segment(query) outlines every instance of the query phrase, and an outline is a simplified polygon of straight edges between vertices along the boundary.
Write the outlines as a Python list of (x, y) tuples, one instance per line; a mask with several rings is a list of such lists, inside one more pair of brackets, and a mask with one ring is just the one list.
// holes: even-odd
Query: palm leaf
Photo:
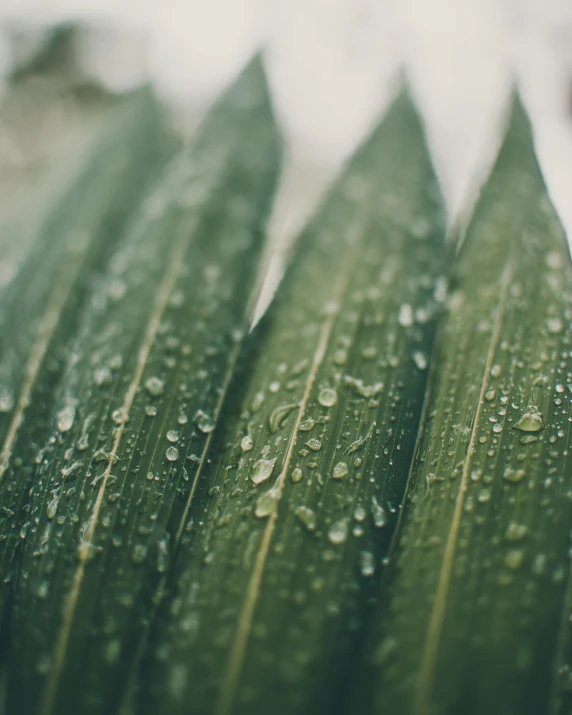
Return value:
[(148, 196), (124, 239), (101, 273), (80, 316), (72, 350), (68, 358), (31, 495), (28, 526), (15, 593), (8, 704), (15, 712), (111, 712), (121, 692), (121, 687), (147, 625), (148, 592), (167, 567), (180, 522), (193, 493), (195, 476), (210, 438), (248, 318), (262, 236), (277, 171), (279, 142), (269, 105), (260, 60), (255, 60), (209, 115), (190, 149), (176, 158)]
[(458, 257), (435, 356), (437, 368), (403, 519), (403, 526), (381, 594), (369, 666), (354, 707), (366, 712), (508, 715), (546, 712), (561, 624), (569, 568), (571, 443), (570, 375), (572, 298), (572, 272), (564, 235), (549, 201), (535, 158), (527, 117), (517, 99), (513, 106), (509, 129), (491, 177), (484, 189)]
[(275, 301), (250, 341), (246, 367), (238, 374), (224, 410), (225, 420), (217, 434), (186, 525), (166, 598), (158, 616), (140, 688), (139, 712), (252, 713), (329, 712), (345, 686), (344, 675), (352, 663), (402, 500), (420, 416), (435, 323), (435, 290), (442, 266), (444, 236), (439, 194), (417, 117), (407, 95), (399, 98), (382, 124), (355, 156), (304, 235)]
[[(34, 456), (39, 440), (43, 439), (78, 315), (78, 307), (86, 301), (90, 284), (110, 256), (134, 203), (138, 200), (151, 173), (158, 170), (167, 154), (169, 144), (159, 109), (150, 91), (146, 89), (125, 100), (120, 107), (112, 111), (83, 169), (72, 180), (72, 186), (29, 239), (30, 245), (19, 269), (0, 295), (0, 567), (0, 618), (4, 618), (4, 608), (11, 586), (16, 553), (27, 529), (28, 498), (34, 471)], [(17, 241), (24, 226), (24, 221), (13, 224), (12, 240)]]

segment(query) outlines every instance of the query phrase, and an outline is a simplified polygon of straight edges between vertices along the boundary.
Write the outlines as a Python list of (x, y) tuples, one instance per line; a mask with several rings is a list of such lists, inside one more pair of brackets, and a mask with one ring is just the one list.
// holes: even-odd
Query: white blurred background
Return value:
[[(84, 22), (76, 44), (77, 64), (84, 74), (118, 93), (150, 78), (165, 101), (199, 115), (258, 47), (264, 49), (274, 102), (287, 142), (287, 161), (269, 233), (277, 248), (271, 273), (278, 274), (285, 248), (343, 160), (379, 118), (395, 90), (399, 69), (403, 68), (424, 118), (430, 147), (452, 221), (466, 215), (495, 155), (504, 128), (510, 91), (516, 83), (532, 118), (539, 158), (551, 196), (570, 238), (572, 232), (572, 0), (208, 0), (0, 0), (0, 72), (5, 72), (25, 53), (35, 50), (50, 25), (63, 22)], [(12, 40), (16, 33), (20, 38), (17, 53)]]

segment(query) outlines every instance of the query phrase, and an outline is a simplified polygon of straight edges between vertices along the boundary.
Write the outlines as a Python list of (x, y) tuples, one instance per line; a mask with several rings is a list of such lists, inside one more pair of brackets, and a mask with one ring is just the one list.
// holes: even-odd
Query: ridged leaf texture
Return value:
[(435, 352), (435, 377), (426, 408), (427, 415), (403, 516), (403, 525), (381, 593), (369, 663), (355, 707), (361, 712), (421, 715), (536, 715), (547, 712), (552, 687), (569, 571), (571, 512), (571, 419), (572, 271), (564, 234), (550, 204), (535, 158), (528, 120), (519, 101), (515, 100), (508, 130), (494, 170), (482, 193), (459, 254)]
[(353, 158), (305, 233), (272, 306), (247, 346), (246, 366), (237, 376), (184, 529), (176, 561), (156, 623), (140, 683), (137, 713), (329, 713), (346, 685), (397, 518), (412, 457), (428, 374), (443, 266), (444, 234), (440, 196), (415, 110), (405, 94), (399, 97), (378, 129)]
[(9, 661), (8, 708), (15, 712), (112, 712), (125, 695), (124, 686), (144, 644), (154, 594), (168, 565), (198, 479), (242, 337), (247, 330), (263, 234), (278, 169), (279, 143), (260, 61), (256, 58), (211, 110), (191, 146), (176, 157), (150, 191), (118, 247), (102, 269), (80, 314), (74, 340), (67, 359), (32, 487), (14, 600)]
[[(124, 100), (109, 116), (90, 143), (94, 145), (78, 174), (69, 178), (72, 185), (33, 234), (18, 269), (0, 294), (0, 562), (0, 621), (5, 618), (4, 608), (12, 588), (15, 560), (29, 524), (28, 501), (35, 470), (34, 458), (47, 429), (67, 355), (71, 349), (81, 306), (88, 302), (89, 289), (115, 248), (134, 205), (139, 199), (150, 177), (157, 172), (168, 155), (172, 143), (165, 128), (161, 112), (150, 90), (145, 89)], [(13, 224), (11, 240), (17, 242), (26, 223)]]

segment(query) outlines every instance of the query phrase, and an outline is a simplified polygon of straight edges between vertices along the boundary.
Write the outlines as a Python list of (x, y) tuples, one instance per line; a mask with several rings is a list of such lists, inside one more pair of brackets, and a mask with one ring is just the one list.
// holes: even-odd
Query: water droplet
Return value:
[(111, 417), (113, 421), (116, 425), (120, 425), (128, 421), (128, 416), (124, 409), (125, 408), (120, 408), (113, 411)]
[(164, 390), (164, 381), (157, 377), (156, 376), (152, 376), (145, 381), (144, 386), (148, 393), (152, 396), (158, 396), (162, 394)]
[(259, 410), (262, 405), (264, 401), (264, 394), (261, 390), (255, 394), (255, 395), (252, 402), (251, 408), (252, 412), (255, 412)]
[(556, 392), (561, 394), (562, 393), (564, 392), (564, 386), (561, 384), (557, 384), (555, 387)]
[(104, 658), (105, 662), (109, 665), (113, 665), (117, 663), (119, 659), (121, 652), (121, 644), (119, 640), (115, 639), (110, 641), (105, 645), (104, 652)]
[(365, 510), (362, 506), (357, 506), (354, 511), (354, 516), (355, 520), (359, 522), (363, 522), (366, 518), (367, 514)]
[(299, 431), (310, 431), (317, 423), (314, 419), (310, 418), (300, 423), (299, 427)]
[(504, 472), (503, 477), (506, 480), (512, 483), (518, 483), (522, 481), (526, 475), (525, 470), (516, 470), (511, 468), (507, 468)]
[(145, 412), (148, 416), (153, 417), (157, 415), (157, 408), (153, 405), (147, 405), (145, 408)]
[(75, 409), (73, 405), (68, 405), (58, 412), (57, 417), (57, 426), (59, 431), (63, 433), (68, 432), (72, 427), (74, 422), (75, 416)]
[(490, 402), (494, 400), (496, 395), (496, 390), (493, 388), (489, 388), (486, 392), (484, 397), (487, 402)]
[(303, 476), (303, 472), (300, 468), (296, 467), (292, 472), (291, 477), (292, 481), (296, 483), (301, 481)]
[(246, 452), (251, 450), (253, 447), (253, 441), (251, 436), (250, 435), (246, 435), (242, 438), (241, 443), (241, 447), (242, 451)]
[(166, 437), (169, 442), (176, 443), (179, 439), (180, 436), (178, 431), (176, 430), (169, 430), (166, 435)]
[(109, 367), (105, 366), (106, 367), (100, 367), (95, 369), (93, 374), (93, 378), (96, 385), (100, 387), (104, 385), (110, 384), (112, 380), (112, 375), (111, 371)]
[(320, 390), (318, 397), (318, 401), (322, 406), (327, 407), (331, 407), (336, 404), (337, 398), (337, 393), (335, 389), (326, 387)]
[(292, 410), (299, 406), (296, 404), (287, 404), (278, 407), (274, 409), (269, 418), (269, 428), (272, 433), (276, 433), (288, 416)]
[(54, 495), (52, 499), (48, 502), (46, 510), (48, 519), (51, 520), (55, 517), (59, 501), (59, 495)]
[(37, 593), (38, 598), (43, 599), (47, 598), (47, 597), (49, 593), (49, 583), (46, 581), (44, 581), (38, 586)]
[(515, 429), (526, 432), (537, 432), (543, 429), (544, 425), (541, 414), (535, 410), (529, 410), (522, 415), (522, 416), (514, 426)]
[(322, 444), (321, 440), (316, 438), (312, 438), (306, 443), (309, 449), (310, 449), (315, 452), (317, 452), (321, 450)]
[(339, 366), (343, 366), (347, 360), (347, 351), (343, 349), (339, 349), (334, 353), (333, 360), (334, 363)]
[(361, 351), (362, 358), (366, 359), (370, 359), (370, 360), (375, 358), (377, 354), (377, 349), (374, 345), (366, 347)]
[(269, 384), (269, 391), (274, 394), (278, 392), (280, 389), (280, 384), (278, 381), (274, 381)]
[(271, 515), (275, 509), (280, 495), (280, 493), (278, 485), (274, 485), (274, 487), (265, 493), (261, 494), (258, 498), (256, 503), (255, 514), (258, 518), (265, 518)]
[(271, 475), (274, 469), (277, 460), (275, 459), (261, 459), (257, 461), (251, 475), (251, 479), (255, 484), (259, 484), (268, 479)]
[(12, 391), (5, 385), (0, 385), (0, 413), (5, 413), (11, 411), (14, 405), (15, 400)]
[(346, 541), (348, 533), (348, 519), (341, 519), (330, 526), (328, 530), (328, 540), (333, 544), (340, 544)]
[(398, 321), (400, 325), (404, 327), (410, 327), (413, 323), (413, 311), (411, 305), (405, 303), (401, 305), (398, 317)]
[(502, 432), (502, 425), (498, 423), (497, 423), (493, 425), (492, 430), (495, 434), (498, 434)]
[(521, 550), (515, 549), (510, 551), (506, 554), (504, 559), (504, 563), (507, 568), (511, 570), (517, 570), (522, 565), (524, 558), (524, 552)]
[(197, 426), (199, 430), (205, 434), (211, 433), (214, 429), (215, 425), (211, 417), (205, 413), (201, 410), (198, 410), (194, 417), (194, 422)]
[(418, 369), (422, 370), (426, 369), (428, 364), (426, 356), (421, 352), (414, 352), (412, 356), (415, 363)]
[(143, 544), (135, 544), (132, 554), (132, 559), (134, 563), (139, 564), (143, 563), (147, 555), (147, 546)]
[(552, 334), (556, 334), (560, 333), (563, 329), (563, 324), (562, 320), (558, 317), (554, 317), (547, 320), (547, 326), (548, 332)]
[(167, 460), (173, 462), (178, 460), (179, 456), (179, 451), (177, 447), (171, 446), (166, 449), (165, 454)]
[(529, 444), (538, 441), (538, 437), (534, 435), (530, 434), (529, 435), (525, 435), (520, 439), (520, 443), (524, 445), (525, 444)]
[(360, 571), (363, 577), (370, 577), (374, 575), (375, 571), (375, 561), (374, 557), (372, 553), (368, 551), (361, 551), (360, 554)]
[(387, 522), (387, 515), (384, 509), (377, 501), (375, 497), (372, 497), (372, 515), (375, 528), (381, 528), (385, 526)]
[(300, 522), (303, 524), (308, 531), (314, 531), (316, 527), (316, 516), (314, 511), (307, 507), (301, 506), (296, 509), (295, 513)]
[(502, 367), (498, 364), (494, 364), (496, 365), (493, 365), (490, 371), (490, 373), (493, 378), (497, 378), (501, 375), (502, 371)]
[(370, 398), (376, 396), (383, 390), (384, 386), (383, 382), (377, 382), (371, 385), (365, 385), (361, 379), (357, 379), (345, 374), (344, 379), (344, 383), (354, 388), (354, 389), (361, 397)]
[(505, 537), (508, 541), (513, 541), (515, 542), (523, 540), (526, 537), (528, 529), (525, 525), (516, 523), (517, 522), (512, 522), (508, 525)]
[(349, 470), (347, 463), (343, 462), (339, 462), (334, 466), (333, 473), (333, 479), (342, 479), (348, 474)]
[(555, 252), (549, 252), (546, 257), (546, 265), (552, 269), (557, 269), (562, 267), (563, 261), (562, 257), (559, 253)]
[(157, 571), (160, 573), (164, 573), (167, 571), (169, 560), (169, 556), (170, 536), (167, 532), (162, 539), (157, 542)]
[(483, 488), (480, 492), (478, 496), (478, 501), (481, 503), (487, 503), (490, 501), (491, 497), (491, 489), (489, 488)]

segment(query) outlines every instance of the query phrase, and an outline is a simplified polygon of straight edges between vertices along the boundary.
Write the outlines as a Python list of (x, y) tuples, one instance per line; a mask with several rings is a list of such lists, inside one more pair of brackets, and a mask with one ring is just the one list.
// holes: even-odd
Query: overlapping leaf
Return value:
[(427, 417), (404, 511), (404, 522), (391, 571), (383, 585), (370, 667), (350, 711), (415, 715), (521, 715), (546, 713), (569, 574), (570, 530), (572, 526), (571, 400), (572, 384), (572, 269), (563, 233), (548, 199), (534, 155), (528, 119), (516, 100), (507, 136), (490, 179), (485, 187), (459, 255), (436, 350), (435, 379), (426, 410)]
[(306, 713), (329, 712), (345, 688), (401, 503), (419, 424), (434, 332), (444, 245), (440, 197), (415, 111), (405, 95), (397, 100), (386, 119), (353, 159), (302, 238), (290, 269), (266, 317), (252, 337), (248, 364), (235, 381), (187, 520), (167, 596), (162, 604), (141, 681), (138, 713)]
[(191, 148), (178, 156), (146, 200), (134, 223), (91, 291), (66, 366), (32, 492), (14, 605), (8, 707), (17, 712), (112, 712), (146, 631), (154, 586), (165, 571), (199, 473), (249, 315), (248, 307), (254, 288), (264, 222), (271, 200), (278, 166), (279, 142), (269, 105), (260, 60), (255, 60), (209, 114)]
[[(122, 106), (112, 111), (100, 137), (78, 176), (72, 177), (73, 185), (50, 213), (32, 239), (24, 261), (0, 296), (0, 618), (4, 618), (5, 601), (12, 587), (14, 561), (29, 524), (27, 506), (34, 468), (34, 455), (46, 431), (67, 352), (70, 348), (81, 305), (85, 302), (91, 283), (102, 269), (118, 240), (129, 216), (151, 175), (157, 172), (167, 155), (169, 143), (159, 108), (150, 91), (145, 89), (125, 100)], [(24, 221), (13, 226), (23, 230)], [(19, 241), (17, 232), (11, 240)]]

